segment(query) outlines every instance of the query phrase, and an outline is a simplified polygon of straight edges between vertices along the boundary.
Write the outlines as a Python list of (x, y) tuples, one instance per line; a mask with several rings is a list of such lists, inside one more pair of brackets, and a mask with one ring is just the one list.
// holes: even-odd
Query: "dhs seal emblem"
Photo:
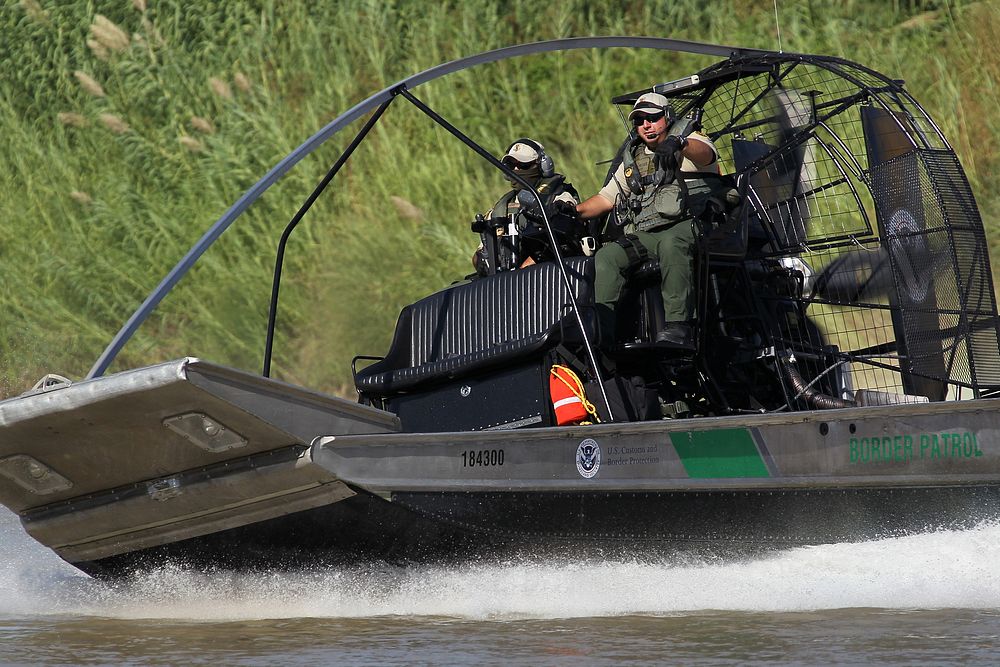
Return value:
[(599, 471), (601, 459), (601, 452), (599, 444), (594, 440), (588, 438), (581, 442), (576, 453), (576, 466), (578, 471), (581, 476), (588, 479), (594, 477)]

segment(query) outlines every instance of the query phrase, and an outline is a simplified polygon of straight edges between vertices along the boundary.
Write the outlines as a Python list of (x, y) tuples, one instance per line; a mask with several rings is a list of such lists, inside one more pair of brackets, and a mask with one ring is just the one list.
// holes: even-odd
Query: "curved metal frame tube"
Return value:
[(620, 47), (674, 51), (726, 58), (734, 55), (774, 53), (758, 49), (748, 49), (657, 37), (573, 37), (507, 47), (455, 60), (429, 69), (402, 80), (378, 92), (344, 112), (290, 153), (239, 198), (205, 233), (188, 251), (125, 323), (101, 354), (87, 375), (87, 379), (101, 376), (142, 323), (191, 267), (238, 217), (280, 178), (299, 162), (345, 126), (359, 118), (373, 108), (390, 100), (396, 90), (413, 88), (443, 76), (479, 65), (537, 53)]
[(705, 44), (690, 41), (651, 37), (582, 37), (545, 41), (503, 48), (452, 61), (429, 69), (398, 82), (367, 98), (333, 120), (283, 159), (248, 190), (201, 237), (148, 296), (121, 328), (88, 372), (87, 379), (103, 375), (127, 341), (166, 295), (201, 256), (236, 219), (272, 185), (300, 161), (347, 125), (374, 108), (391, 100), (395, 90), (409, 89), (446, 75), (479, 65), (532, 54), (582, 49), (619, 47), (674, 51), (722, 57), (744, 54), (765, 54), (771, 51)]

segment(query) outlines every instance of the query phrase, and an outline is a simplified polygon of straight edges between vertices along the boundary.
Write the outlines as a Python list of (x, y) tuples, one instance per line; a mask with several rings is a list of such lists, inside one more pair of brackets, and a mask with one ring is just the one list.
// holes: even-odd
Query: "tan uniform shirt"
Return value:
[[(598, 193), (614, 205), (619, 194), (627, 198), (630, 192), (624, 173), (624, 163), (618, 166), (612, 178)], [(704, 172), (721, 173), (718, 161), (718, 153), (710, 139), (706, 135), (699, 133), (693, 133), (688, 136), (688, 140), (700, 141), (709, 145), (717, 158), (707, 165), (700, 167), (688, 158), (684, 157), (680, 166), (680, 172)], [(645, 153), (649, 155), (654, 154), (647, 146), (643, 146)]]

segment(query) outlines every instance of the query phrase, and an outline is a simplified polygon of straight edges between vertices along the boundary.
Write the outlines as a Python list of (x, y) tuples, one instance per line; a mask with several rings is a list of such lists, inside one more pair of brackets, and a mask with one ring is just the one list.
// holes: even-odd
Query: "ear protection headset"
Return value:
[[(654, 104), (649, 102), (644, 103), (661, 110), (664, 114), (668, 122), (677, 119), (677, 113), (674, 108), (671, 100), (667, 98), (667, 103), (663, 105)], [(650, 90), (645, 94), (656, 93), (655, 88)], [(634, 104), (638, 104), (638, 99), (636, 99)]]
[(672, 104), (668, 103), (668, 104), (662, 107), (664, 115), (667, 120), (668, 124), (676, 120), (678, 116)]
[(540, 169), (540, 173), (543, 178), (549, 178), (553, 176), (555, 172), (553, 160), (545, 153), (541, 145), (529, 138), (519, 138), (508, 146), (505, 153), (508, 153), (513, 146), (518, 143), (522, 143), (527, 145), (531, 148), (535, 150), (538, 155)]

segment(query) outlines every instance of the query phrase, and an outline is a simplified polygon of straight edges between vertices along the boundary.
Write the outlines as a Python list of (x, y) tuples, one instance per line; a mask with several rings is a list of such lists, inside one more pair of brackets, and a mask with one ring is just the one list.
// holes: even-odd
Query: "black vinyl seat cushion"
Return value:
[[(393, 393), (412, 390), (422, 384), (459, 377), (470, 372), (506, 364), (537, 353), (559, 341), (561, 331), (577, 330), (569, 298), (557, 264), (547, 262), (454, 286), (431, 295), (403, 309), (398, 320), (393, 340), (385, 358), (357, 372), (355, 382), (359, 392), (384, 396)], [(593, 259), (581, 257), (567, 260), (567, 269), (577, 302), (586, 314), (592, 315), (593, 297)]]

